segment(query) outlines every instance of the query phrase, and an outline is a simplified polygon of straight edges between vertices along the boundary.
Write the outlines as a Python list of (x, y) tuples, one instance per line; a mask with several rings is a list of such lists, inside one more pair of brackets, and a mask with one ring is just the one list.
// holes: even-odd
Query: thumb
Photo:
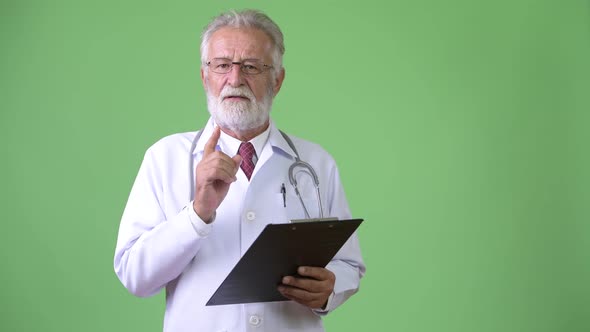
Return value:
[(241, 164), (242, 160), (242, 157), (238, 154), (236, 154), (232, 159), (234, 162), (235, 163), (236, 171), (237, 173), (237, 170)]

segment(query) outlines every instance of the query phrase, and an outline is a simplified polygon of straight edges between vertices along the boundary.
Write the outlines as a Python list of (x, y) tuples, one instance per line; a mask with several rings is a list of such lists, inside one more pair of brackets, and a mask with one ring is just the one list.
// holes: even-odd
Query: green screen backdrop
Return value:
[(286, 79), (272, 111), (275, 122), (288, 133), (320, 143), (337, 159), (353, 215), (367, 219), (358, 232), (368, 269), (359, 293), (325, 319), (327, 331), (503, 331), (590, 331), (590, 2), (581, 0), (419, 1), (129, 1), (5, 0), (0, 3), (0, 185), (2, 225), (0, 229), (0, 331), (162, 331), (164, 294), (145, 299), (130, 296), (113, 272), (113, 256), (120, 217), (145, 149), (164, 135), (201, 128), (208, 118), (199, 73), (199, 32), (213, 16), (227, 9), (257, 8), (266, 12), (284, 29)]

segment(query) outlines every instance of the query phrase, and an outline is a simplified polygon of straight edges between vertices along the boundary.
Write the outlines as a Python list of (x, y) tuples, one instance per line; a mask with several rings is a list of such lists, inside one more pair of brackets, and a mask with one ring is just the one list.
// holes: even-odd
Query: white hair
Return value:
[(218, 30), (225, 27), (242, 28), (254, 28), (262, 31), (269, 36), (273, 45), (272, 59), (273, 63), (273, 76), (277, 75), (283, 66), (283, 55), (285, 50), (282, 32), (275, 22), (270, 19), (266, 14), (256, 10), (249, 10), (239, 11), (231, 10), (221, 14), (213, 19), (204, 29), (201, 36), (201, 46), (200, 46), (202, 66), (205, 66), (207, 61), (209, 48), (209, 41), (212, 35)]

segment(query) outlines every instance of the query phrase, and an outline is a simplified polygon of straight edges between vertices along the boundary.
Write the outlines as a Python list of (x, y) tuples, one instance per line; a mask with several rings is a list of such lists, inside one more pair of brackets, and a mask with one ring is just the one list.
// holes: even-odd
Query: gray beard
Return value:
[[(245, 87), (239, 88), (226, 87), (221, 92), (217, 99), (207, 91), (207, 103), (209, 112), (217, 125), (235, 132), (247, 132), (259, 128), (268, 122), (272, 104), (272, 93), (266, 94), (261, 103), (257, 100), (249, 89)], [(244, 95), (251, 101), (223, 101), (223, 97), (232, 94)]]

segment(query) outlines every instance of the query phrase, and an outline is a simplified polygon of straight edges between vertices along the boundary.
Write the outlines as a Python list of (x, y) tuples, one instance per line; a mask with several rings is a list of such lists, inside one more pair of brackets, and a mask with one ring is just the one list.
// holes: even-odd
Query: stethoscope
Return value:
[[(299, 154), (292, 141), (285, 132), (279, 131), (288, 144), (295, 153), (295, 162), (289, 167), (288, 174), (290, 183), (293, 187), (296, 194), (304, 211), (306, 218), (311, 219), (310, 215), (304, 203), (298, 188), (298, 183), (295, 176), (297, 167), (301, 169), (300, 171), (307, 170), (307, 173), (312, 177), (316, 191), (320, 219), (324, 219), (323, 209), (319, 186), (319, 180), (317, 174), (312, 166), (308, 163), (300, 159)], [(201, 135), (204, 130), (199, 130), (193, 139), (189, 153), (189, 179), (194, 180), (194, 163), (193, 152)], [(193, 201), (195, 187), (193, 182), (190, 187), (189, 200)]]

